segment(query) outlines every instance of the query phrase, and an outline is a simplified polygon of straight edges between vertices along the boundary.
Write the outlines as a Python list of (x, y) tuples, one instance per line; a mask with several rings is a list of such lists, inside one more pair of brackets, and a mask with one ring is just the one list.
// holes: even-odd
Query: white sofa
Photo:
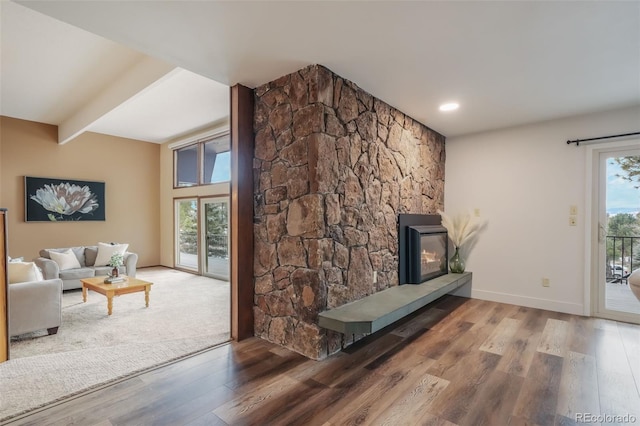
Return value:
[[(113, 268), (109, 266), (94, 266), (98, 251), (98, 246), (83, 246), (79, 247), (70, 247), (79, 262), (80, 268), (61, 270), (56, 262), (52, 260), (49, 251), (64, 252), (70, 248), (64, 248), (44, 249), (39, 252), (40, 257), (33, 260), (42, 271), (45, 280), (58, 278), (62, 280), (64, 290), (74, 289), (83, 287), (79, 279), (90, 278), (96, 276), (105, 276), (109, 274)], [(138, 257), (137, 253), (124, 252), (124, 265), (119, 268), (119, 273), (124, 274), (128, 276), (135, 277)]]

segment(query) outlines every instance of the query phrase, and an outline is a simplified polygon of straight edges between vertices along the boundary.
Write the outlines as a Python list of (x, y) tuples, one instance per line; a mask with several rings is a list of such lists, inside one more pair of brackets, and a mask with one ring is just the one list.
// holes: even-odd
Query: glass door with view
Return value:
[(640, 267), (640, 149), (627, 149), (622, 151), (609, 151), (600, 153), (599, 223), (599, 247), (600, 283), (597, 296), (597, 315), (607, 318), (640, 323), (640, 293), (634, 294), (629, 283), (629, 277), (632, 272)]
[(229, 240), (230, 236), (229, 227), (229, 196), (222, 196), (213, 198), (204, 198), (200, 200), (200, 204), (202, 215), (202, 220), (201, 247), (203, 247), (202, 254), (203, 275), (227, 281), (229, 280), (230, 267), (229, 258)]
[(176, 230), (175, 263), (177, 268), (185, 269), (190, 271), (199, 272), (198, 261), (198, 208), (197, 199), (179, 199), (175, 200), (175, 219)]
[(176, 150), (174, 156), (174, 188), (197, 187), (198, 196), (191, 198), (175, 199), (175, 238), (176, 242), (175, 251), (176, 267), (212, 277), (229, 280), (229, 213), (230, 153), (230, 138), (228, 132), (195, 142)]

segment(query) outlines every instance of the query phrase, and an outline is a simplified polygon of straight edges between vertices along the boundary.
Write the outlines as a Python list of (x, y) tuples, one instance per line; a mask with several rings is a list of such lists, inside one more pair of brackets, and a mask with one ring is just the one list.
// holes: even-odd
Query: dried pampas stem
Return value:
[(472, 222), (470, 214), (460, 214), (453, 217), (446, 214), (443, 211), (437, 210), (442, 219), (442, 225), (447, 229), (449, 238), (450, 238), (456, 248), (460, 248), (474, 236), (478, 231), (480, 227), (480, 223)]

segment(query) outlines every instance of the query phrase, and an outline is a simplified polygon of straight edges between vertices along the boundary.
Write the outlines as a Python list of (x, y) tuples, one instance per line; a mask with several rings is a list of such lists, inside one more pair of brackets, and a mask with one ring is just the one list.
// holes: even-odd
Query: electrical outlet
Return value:
[(569, 210), (569, 214), (573, 216), (577, 215), (578, 214), (578, 210), (577, 205), (571, 205)]
[(542, 278), (542, 286), (545, 287), (550, 287), (550, 282), (549, 278)]
[(377, 271), (373, 271), (373, 283), (377, 283)]
[(576, 226), (577, 224), (577, 220), (576, 216), (570, 216), (569, 219), (569, 225), (572, 226)]

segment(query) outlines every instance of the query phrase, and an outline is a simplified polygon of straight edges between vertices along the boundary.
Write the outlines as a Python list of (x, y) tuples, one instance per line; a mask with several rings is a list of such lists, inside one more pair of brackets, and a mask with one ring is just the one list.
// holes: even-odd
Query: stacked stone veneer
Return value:
[[(444, 137), (321, 66), (313, 65), (255, 89), (254, 229), (255, 335), (317, 359), (336, 351), (353, 340), (353, 336), (345, 336), (317, 327), (318, 313), (398, 284), (398, 250), (397, 219), (398, 213), (434, 213), (443, 206), (445, 147)], [(373, 271), (377, 271), (377, 284), (373, 282)]]

